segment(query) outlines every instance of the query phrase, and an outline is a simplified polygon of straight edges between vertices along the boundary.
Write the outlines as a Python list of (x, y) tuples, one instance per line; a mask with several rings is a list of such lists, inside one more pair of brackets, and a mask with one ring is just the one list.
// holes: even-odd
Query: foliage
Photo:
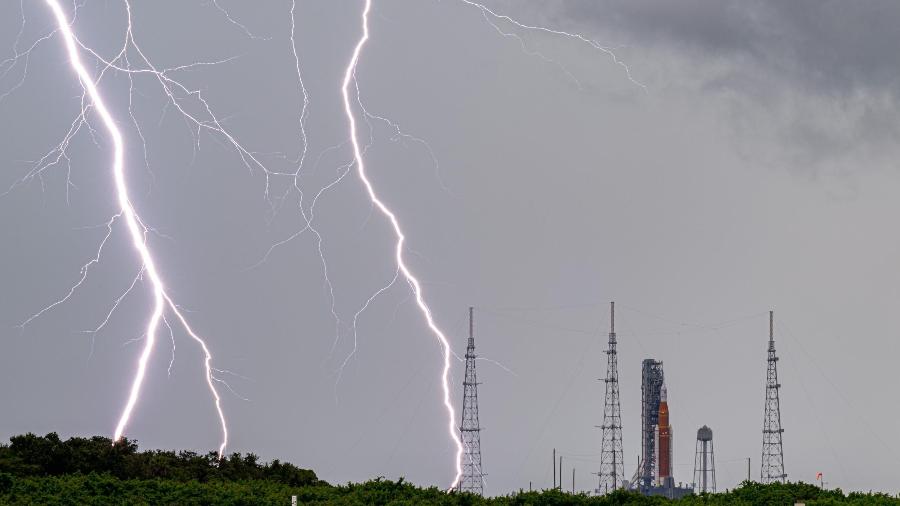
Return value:
[[(188, 451), (179, 452), (154, 450), (139, 452), (136, 442), (124, 438), (114, 444), (110, 439), (102, 437), (83, 438), (75, 437), (62, 441), (54, 432), (42, 437), (30, 433), (10, 438), (11, 445), (0, 445), (0, 472), (17, 477), (41, 477), (96, 473), (109, 475), (120, 480), (132, 480), (167, 479), (181, 482), (194, 480), (201, 483), (217, 481), (264, 480), (292, 486), (317, 485), (319, 481), (314, 472), (275, 460), (266, 464), (260, 464), (257, 456), (251, 453), (245, 454), (234, 453), (220, 460), (214, 451), (203, 455)], [(4, 480), (0, 478), (0, 488)]]
[(291, 495), (297, 495), (300, 505), (356, 505), (395, 506), (418, 505), (449, 506), (609, 506), (632, 505), (636, 506), (753, 505), (791, 506), (798, 502), (811, 506), (850, 505), (900, 505), (900, 498), (881, 494), (853, 492), (846, 496), (841, 490), (823, 490), (810, 484), (796, 483), (764, 485), (750, 481), (726, 493), (692, 496), (673, 501), (658, 497), (645, 497), (632, 492), (618, 491), (603, 497), (570, 494), (559, 491), (521, 492), (504, 497), (484, 498), (469, 494), (449, 493), (436, 487), (422, 488), (401, 480), (376, 479), (364, 483), (333, 486), (317, 479), (315, 473), (277, 460), (264, 464), (253, 454), (233, 454), (220, 461), (213, 452), (201, 455), (191, 452), (138, 451), (136, 442), (124, 440), (114, 445), (108, 438), (72, 438), (63, 442), (53, 433), (43, 437), (28, 434), (11, 438), (11, 445), (0, 445), (0, 504), (95, 505), (118, 504), (141, 505), (289, 505)]

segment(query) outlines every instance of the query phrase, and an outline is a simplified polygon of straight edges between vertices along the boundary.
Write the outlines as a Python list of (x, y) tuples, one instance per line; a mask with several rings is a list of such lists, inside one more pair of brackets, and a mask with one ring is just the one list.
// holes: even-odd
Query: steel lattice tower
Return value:
[(471, 492), (479, 495), (483, 495), (483, 476), (480, 440), (480, 427), (479, 423), (475, 349), (474, 338), (474, 308), (469, 307), (469, 337), (465, 357), (466, 363), (465, 367), (464, 392), (462, 415), (462, 422), (460, 428), (462, 442), (464, 447), (463, 466), (463, 473), (459, 483), (459, 490), (465, 492)]
[(773, 311), (769, 311), (769, 336), (766, 393), (761, 464), (761, 483), (784, 482), (787, 476), (784, 469), (782, 437), (784, 431), (781, 425), (779, 391), (781, 386), (778, 381), (777, 370), (777, 359), (774, 341)]
[(607, 372), (605, 380), (605, 395), (603, 423), (602, 427), (601, 464), (599, 473), (599, 481), (598, 494), (605, 494), (618, 488), (624, 477), (622, 430), (616, 347), (617, 343), (614, 322), (614, 302), (610, 302), (610, 328), (607, 354), (608, 358)]

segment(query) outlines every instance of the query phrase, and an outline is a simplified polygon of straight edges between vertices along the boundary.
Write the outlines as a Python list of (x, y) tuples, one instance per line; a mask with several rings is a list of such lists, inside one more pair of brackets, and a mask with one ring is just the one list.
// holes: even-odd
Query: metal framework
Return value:
[(602, 425), (601, 466), (600, 464), (598, 494), (603, 494), (611, 492), (619, 487), (624, 478), (624, 471), (621, 414), (617, 362), (614, 302), (610, 302), (610, 328), (607, 354), (608, 358), (607, 371), (605, 382), (604, 416)]
[(784, 482), (787, 476), (784, 469), (783, 452), (783, 429), (781, 425), (779, 390), (781, 386), (778, 381), (777, 370), (777, 359), (774, 341), (773, 311), (769, 311), (769, 336), (767, 366), (767, 374), (761, 467), (761, 483)]
[(469, 307), (469, 335), (465, 357), (465, 377), (463, 382), (464, 390), (461, 426), (460, 425), (461, 439), (464, 447), (463, 466), (463, 473), (458, 486), (460, 491), (483, 495), (483, 479), (482, 460), (480, 442), (480, 431), (477, 388), (478, 384), (476, 374), (476, 359), (474, 337), (474, 308)]
[(713, 432), (709, 427), (705, 425), (698, 430), (695, 454), (694, 477), (694, 489), (696, 493), (716, 493), (716, 485), (714, 455), (713, 442)]
[(642, 364), (642, 452), (640, 462), (640, 486), (649, 487), (656, 485), (657, 473), (656, 428), (659, 422), (660, 391), (664, 381), (663, 362), (652, 359), (645, 359)]

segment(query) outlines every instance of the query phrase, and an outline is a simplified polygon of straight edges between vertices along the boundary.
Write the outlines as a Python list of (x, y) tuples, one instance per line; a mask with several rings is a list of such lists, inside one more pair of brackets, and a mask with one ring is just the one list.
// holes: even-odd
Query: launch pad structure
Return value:
[(675, 483), (672, 466), (673, 460), (673, 431), (669, 419), (668, 401), (662, 360), (646, 359), (642, 363), (642, 398), (641, 427), (642, 450), (636, 471), (631, 481), (625, 483), (627, 488), (648, 496), (661, 496), (673, 499), (693, 494), (693, 489)]
[(659, 421), (659, 410), (661, 389), (664, 383), (663, 362), (652, 359), (645, 359), (642, 363), (642, 412), (641, 416), (642, 424), (641, 430), (642, 446), (641, 459), (639, 467), (640, 473), (638, 480), (638, 484), (643, 487), (649, 487), (655, 484), (657, 476), (657, 466), (658, 462), (656, 434)]
[[(622, 467), (622, 429), (617, 360), (617, 343), (614, 322), (614, 303), (610, 303), (610, 329), (607, 353), (608, 357), (606, 383), (603, 430), (601, 445), (601, 469), (599, 473), (599, 487), (594, 491), (601, 496), (621, 487), (648, 496), (661, 496), (674, 499), (697, 493), (716, 492), (716, 485), (712, 430), (704, 425), (698, 430), (694, 464), (693, 483), (677, 484), (674, 479), (674, 432), (669, 420), (668, 395), (662, 361), (647, 357), (642, 361), (641, 384), (641, 451), (635, 471), (630, 480), (618, 481)], [(781, 385), (778, 380), (774, 333), (774, 313), (769, 310), (769, 338), (767, 356), (766, 395), (761, 466), (761, 483), (785, 482), (787, 477), (784, 468), (783, 445), (779, 392)]]
[[(594, 494), (605, 495), (619, 489), (634, 491), (646, 496), (658, 496), (676, 499), (694, 494), (715, 493), (717, 489), (712, 429), (705, 425), (698, 428), (692, 482), (676, 483), (674, 477), (674, 430), (670, 422), (668, 396), (662, 360), (646, 357), (641, 364), (641, 450), (634, 473), (629, 480), (622, 476), (623, 466), (622, 419), (619, 390), (617, 337), (615, 330), (615, 303), (611, 302), (606, 378), (599, 380), (605, 383), (605, 394), (603, 406), (603, 424), (597, 427), (602, 429), (600, 469), (596, 474), (600, 480)], [(761, 483), (786, 482), (787, 476), (784, 470), (783, 443), (779, 392), (781, 385), (778, 380), (774, 333), (774, 313), (769, 310), (769, 333), (761, 474)], [(556, 488), (556, 453), (554, 449), (554, 488)], [(750, 476), (750, 464), (748, 459), (748, 481)]]

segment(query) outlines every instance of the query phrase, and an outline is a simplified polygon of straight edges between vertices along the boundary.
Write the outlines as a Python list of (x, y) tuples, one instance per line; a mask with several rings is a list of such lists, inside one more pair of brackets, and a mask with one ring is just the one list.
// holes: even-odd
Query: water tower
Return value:
[(694, 472), (694, 485), (696, 493), (716, 492), (715, 467), (714, 461), (713, 438), (712, 430), (705, 425), (698, 430), (697, 435)]

